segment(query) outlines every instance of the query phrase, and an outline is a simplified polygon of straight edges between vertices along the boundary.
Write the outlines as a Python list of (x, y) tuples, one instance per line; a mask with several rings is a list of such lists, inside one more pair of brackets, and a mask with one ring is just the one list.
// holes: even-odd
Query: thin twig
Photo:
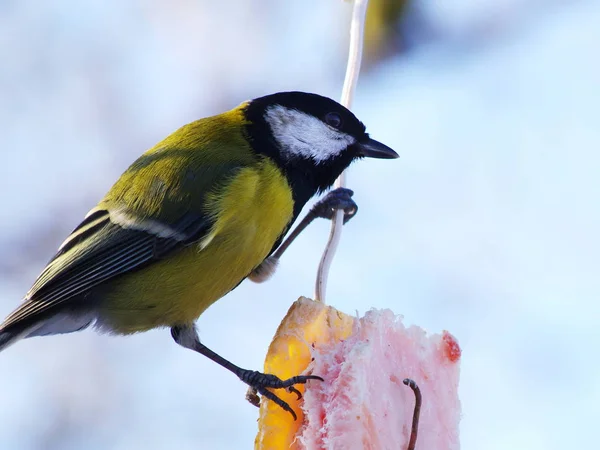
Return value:
[(418, 432), (419, 419), (422, 401), (422, 397), (419, 386), (412, 380), (407, 378), (403, 380), (404, 384), (408, 386), (413, 390), (415, 397), (415, 405), (413, 415), (410, 438), (407, 450), (413, 450), (415, 449)]
[[(354, 0), (354, 4), (350, 29), (350, 38), (349, 55), (346, 73), (341, 99), (341, 104), (350, 109), (359, 75), (362, 56), (364, 29), (368, 0)], [(320, 262), (317, 274), (315, 289), (315, 300), (325, 302), (327, 280), (331, 264), (336, 252), (341, 236), (343, 224), (344, 211), (338, 210), (333, 218), (329, 238)], [(336, 188), (345, 186), (345, 173), (342, 173), (335, 184)]]

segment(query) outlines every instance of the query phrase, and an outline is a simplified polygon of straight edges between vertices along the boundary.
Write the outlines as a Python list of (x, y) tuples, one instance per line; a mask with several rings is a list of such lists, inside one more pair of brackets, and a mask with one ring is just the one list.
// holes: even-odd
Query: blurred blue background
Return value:
[[(347, 227), (329, 279), (328, 302), (347, 313), (363, 313), (371, 307), (388, 308), (434, 333), (448, 328), (458, 339), (463, 349), (460, 395), (463, 408), (461, 435), (464, 450), (597, 448), (596, 420), (600, 415), (600, 331), (600, 206), (600, 2), (592, 0), (414, 0), (400, 14), (375, 25), (391, 32), (370, 47), (353, 108), (374, 136), (402, 154), (397, 162), (363, 161), (350, 168), (349, 181), (361, 211)], [(345, 67), (351, 5), (335, 0), (276, 1), (110, 0), (0, 0), (0, 316), (10, 313), (57, 247), (135, 157), (184, 123), (229, 109), (247, 99), (281, 90), (307, 90), (339, 98)], [(88, 332), (21, 342), (0, 355), (0, 449), (213, 449), (252, 448), (258, 411), (244, 400), (245, 385), (216, 365), (174, 344), (165, 329), (123, 339)], [(205, 344), (243, 367), (260, 368), (270, 339), (290, 304), (300, 295), (312, 295), (315, 271), (330, 227), (324, 220), (307, 231), (285, 257), (276, 276), (267, 285), (245, 283), (206, 312), (197, 323)]]

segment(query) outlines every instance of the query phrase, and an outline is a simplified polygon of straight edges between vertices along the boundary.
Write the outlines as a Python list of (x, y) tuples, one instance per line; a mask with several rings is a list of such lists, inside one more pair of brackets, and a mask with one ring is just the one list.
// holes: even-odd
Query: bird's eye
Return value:
[(340, 128), (342, 124), (342, 120), (340, 115), (338, 113), (334, 112), (329, 112), (325, 117), (325, 122), (329, 125), (334, 128)]

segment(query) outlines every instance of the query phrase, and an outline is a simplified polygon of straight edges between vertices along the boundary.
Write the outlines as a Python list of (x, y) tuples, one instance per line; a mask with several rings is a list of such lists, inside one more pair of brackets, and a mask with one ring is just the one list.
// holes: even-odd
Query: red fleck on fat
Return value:
[(450, 362), (455, 362), (459, 360), (462, 352), (460, 347), (457, 341), (453, 335), (448, 332), (449, 331), (444, 330), (443, 332), (442, 339), (444, 344), (443, 348), (444, 354)]

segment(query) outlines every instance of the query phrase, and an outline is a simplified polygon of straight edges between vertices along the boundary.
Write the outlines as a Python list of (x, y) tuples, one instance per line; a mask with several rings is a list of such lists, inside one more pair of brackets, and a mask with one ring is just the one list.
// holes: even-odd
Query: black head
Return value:
[(337, 177), (356, 159), (363, 157), (386, 158), (398, 158), (397, 154), (391, 149), (369, 137), (363, 124), (346, 108), (333, 100), (319, 95), (299, 92), (282, 92), (255, 99), (248, 103), (245, 112), (248, 122), (248, 136), (254, 151), (268, 156), (275, 160), (285, 173), (294, 191), (295, 201), (303, 204), (315, 194), (331, 187)]

